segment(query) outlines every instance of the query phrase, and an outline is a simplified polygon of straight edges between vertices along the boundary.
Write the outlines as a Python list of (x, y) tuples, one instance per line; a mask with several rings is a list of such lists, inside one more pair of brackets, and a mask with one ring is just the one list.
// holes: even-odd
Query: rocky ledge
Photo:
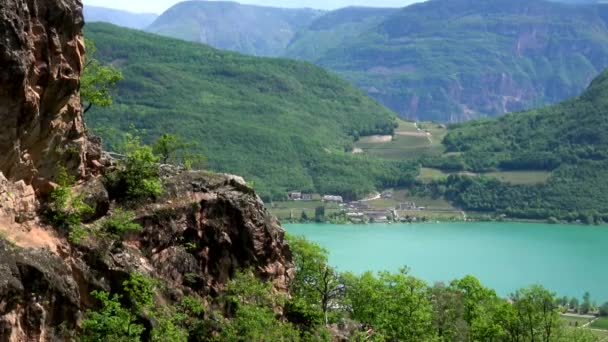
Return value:
[[(122, 284), (134, 271), (162, 281), (166, 289), (162, 295), (170, 302), (177, 301), (187, 295), (213, 297), (221, 293), (235, 272), (249, 268), (262, 279), (272, 281), (277, 291), (287, 291), (294, 271), (291, 253), (284, 239), (284, 232), (275, 218), (268, 214), (262, 202), (252, 189), (239, 177), (202, 172), (174, 171), (165, 174), (165, 194), (155, 202), (146, 204), (136, 210), (136, 221), (142, 225), (143, 230), (124, 239), (100, 239), (96, 237), (87, 238), (80, 245), (70, 245), (61, 234), (35, 221), (1, 228), (0, 259), (0, 341), (43, 341), (65, 338), (64, 333), (77, 330), (79, 321), (85, 310), (96, 305), (90, 294), (94, 290), (119, 291)], [(47, 234), (46, 244), (37, 245), (30, 239), (42, 232)], [(22, 236), (29, 229), (30, 233)]]

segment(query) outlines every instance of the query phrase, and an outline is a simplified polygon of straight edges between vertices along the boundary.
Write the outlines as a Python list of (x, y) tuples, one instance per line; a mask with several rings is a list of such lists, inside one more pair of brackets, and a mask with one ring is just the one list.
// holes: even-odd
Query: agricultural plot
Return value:
[(399, 120), (399, 125), (394, 134), (391, 138), (375, 136), (361, 138), (355, 145), (356, 149), (363, 150), (365, 153), (382, 158), (395, 160), (414, 159), (424, 155), (440, 155), (444, 152), (444, 148), (441, 142), (447, 133), (447, 129), (443, 125), (432, 123), (418, 123)]

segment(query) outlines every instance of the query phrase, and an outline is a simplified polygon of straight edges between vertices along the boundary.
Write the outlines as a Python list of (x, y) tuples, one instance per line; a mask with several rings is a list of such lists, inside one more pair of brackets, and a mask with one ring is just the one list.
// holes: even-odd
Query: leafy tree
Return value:
[(385, 336), (388, 340), (409, 341), (423, 341), (432, 339), (435, 335), (432, 328), (432, 315), (433, 309), (427, 295), (427, 288), (424, 282), (409, 275), (407, 269), (402, 269), (399, 273), (380, 272), (376, 278), (370, 271), (360, 276), (347, 275), (345, 279), (346, 293), (352, 312), (352, 317), (360, 321), (369, 323), (374, 330)]
[(272, 283), (262, 282), (249, 273), (237, 273), (229, 283), (227, 292), (224, 299), (231, 317), (223, 320), (222, 330), (213, 340), (220, 342), (277, 341), (292, 341), (297, 342), (300, 338), (298, 331), (291, 324), (278, 321), (273, 310), (274, 306), (285, 301), (280, 296), (272, 293)]
[(600, 316), (608, 316), (608, 302), (607, 302), (603, 304), (599, 307), (599, 310)]
[(288, 237), (296, 266), (296, 275), (293, 283), (291, 289), (296, 301), (300, 300), (307, 305), (310, 310), (319, 311), (324, 318), (325, 325), (329, 324), (328, 314), (332, 304), (335, 304), (341, 300), (343, 296), (343, 286), (340, 281), (340, 274), (328, 265), (327, 251), (319, 246), (306, 240), (301, 237), (292, 237)]
[(192, 147), (196, 144), (183, 141), (181, 137), (177, 135), (166, 133), (159, 137), (153, 145), (153, 151), (156, 155), (160, 156), (161, 163), (166, 164), (170, 162), (177, 162), (177, 156), (178, 152)]
[(318, 222), (323, 222), (325, 218), (325, 207), (323, 206), (319, 206), (315, 208), (315, 221)]
[(130, 342), (140, 341), (140, 337), (144, 330), (144, 326), (138, 323), (137, 315), (122, 306), (121, 301), (122, 297), (119, 295), (110, 296), (107, 292), (99, 291), (93, 291), (92, 296), (101, 302), (101, 308), (98, 312), (90, 310), (86, 312), (86, 316), (82, 323), (83, 334), (82, 335), (82, 341), (86, 342), (111, 341)]
[(499, 300), (494, 291), (484, 287), (475, 277), (467, 276), (461, 279), (453, 281), (449, 286), (462, 295), (464, 303), (464, 319), (469, 326), (471, 336), (473, 340), (486, 340), (496, 338), (502, 334), (502, 328), (496, 318), (500, 313), (498, 312), (499, 306), (498, 307)]
[(569, 302), (569, 308), (577, 312), (579, 311), (579, 300), (577, 299), (578, 298), (572, 297)]
[(591, 296), (589, 292), (585, 292), (583, 296), (583, 301), (581, 304), (579, 308), (579, 312), (582, 314), (586, 314), (590, 312), (592, 308)]
[(556, 331), (560, 325), (559, 315), (556, 307), (554, 295), (541, 286), (533, 286), (529, 288), (517, 291), (511, 298), (521, 326), (521, 330), (525, 339), (529, 341), (550, 341), (554, 336)]
[(94, 106), (107, 107), (113, 103), (111, 93), (116, 87), (118, 82), (124, 79), (121, 72), (111, 65), (105, 65), (93, 57), (97, 50), (94, 44), (91, 40), (85, 39), (86, 51), (85, 64), (81, 81), (81, 88), (80, 90), (85, 114)]
[(445, 286), (443, 283), (439, 283), (429, 289), (429, 296), (431, 304), (433, 308), (433, 328), (436, 332), (438, 338), (442, 341), (468, 341), (469, 337), (470, 329), (464, 317), (464, 296), (458, 291), (450, 287)]

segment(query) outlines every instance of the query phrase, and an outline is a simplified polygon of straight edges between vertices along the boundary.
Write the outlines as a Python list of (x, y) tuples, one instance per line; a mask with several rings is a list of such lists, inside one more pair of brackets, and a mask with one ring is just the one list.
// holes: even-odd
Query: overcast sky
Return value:
[[(403, 7), (409, 4), (420, 1), (414, 0), (240, 0), (236, 2), (244, 3), (278, 7), (307, 7), (323, 9), (334, 9), (349, 6), (395, 7)], [(134, 12), (161, 13), (165, 10), (181, 0), (83, 0), (85, 5), (90, 5), (106, 7), (126, 10)]]

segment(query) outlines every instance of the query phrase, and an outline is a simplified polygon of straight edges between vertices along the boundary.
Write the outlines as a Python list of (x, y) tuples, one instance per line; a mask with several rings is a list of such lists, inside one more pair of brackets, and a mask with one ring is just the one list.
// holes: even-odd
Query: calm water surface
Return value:
[(412, 274), (429, 282), (448, 281), (470, 274), (477, 277), (487, 286), (495, 289), (499, 295), (506, 296), (519, 288), (534, 284), (540, 284), (561, 295), (582, 297), (584, 291), (589, 291), (595, 301), (601, 302), (608, 301), (608, 228), (579, 226), (518, 223), (439, 223), (435, 224), (384, 224), (362, 225), (298, 224), (285, 225), (286, 229), (291, 234), (304, 236), (329, 250), (331, 264), (340, 270), (356, 272), (387, 270), (394, 271), (405, 265), (411, 268)]

